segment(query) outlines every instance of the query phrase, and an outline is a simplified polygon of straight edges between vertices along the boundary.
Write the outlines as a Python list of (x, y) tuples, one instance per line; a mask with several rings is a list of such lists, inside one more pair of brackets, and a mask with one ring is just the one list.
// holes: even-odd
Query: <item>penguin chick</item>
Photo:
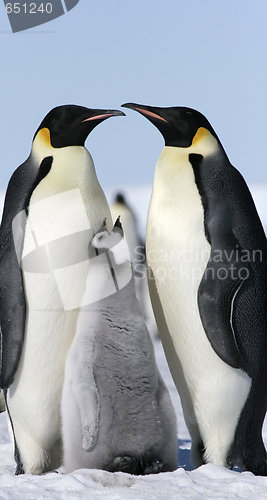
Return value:
[(145, 253), (145, 243), (140, 236), (138, 229), (137, 219), (134, 212), (128, 203), (126, 197), (123, 193), (118, 192), (113, 202), (110, 206), (111, 213), (114, 223), (118, 216), (120, 216), (124, 229), (125, 236), (129, 247), (131, 258), (133, 264), (135, 280), (136, 292), (137, 297), (141, 304), (147, 328), (153, 339), (158, 338), (158, 333), (154, 315), (150, 299), (147, 280), (147, 271)]
[(122, 471), (134, 474), (146, 474), (174, 470), (176, 466), (177, 439), (176, 434), (176, 418), (169, 394), (156, 365), (153, 346), (143, 319), (140, 305), (136, 297), (129, 252), (119, 220), (117, 220), (111, 233), (103, 225), (93, 238), (89, 246), (89, 252), (91, 259), (83, 301), (84, 305), (80, 310), (77, 323), (77, 331), (67, 358), (62, 401), (62, 430), (64, 450), (64, 468), (67, 473), (80, 468), (92, 468), (103, 469), (111, 472)]

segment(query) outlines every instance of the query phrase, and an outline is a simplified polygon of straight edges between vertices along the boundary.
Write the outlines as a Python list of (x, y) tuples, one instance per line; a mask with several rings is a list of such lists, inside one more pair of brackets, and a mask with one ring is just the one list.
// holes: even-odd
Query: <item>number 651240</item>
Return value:
[(41, 3), (38, 8), (36, 3), (30, 3), (30, 5), (17, 3), (11, 4), (13, 3), (7, 3), (6, 6), (6, 11), (8, 14), (13, 13), (17, 14), (20, 13), (27, 13), (32, 14), (37, 13), (37, 12), (50, 14), (52, 11), (52, 4), (50, 3)]

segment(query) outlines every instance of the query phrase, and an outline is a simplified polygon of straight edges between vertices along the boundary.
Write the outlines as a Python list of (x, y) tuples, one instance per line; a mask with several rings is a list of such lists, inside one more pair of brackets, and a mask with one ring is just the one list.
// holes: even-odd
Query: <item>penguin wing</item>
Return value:
[(75, 384), (72, 389), (79, 408), (81, 419), (82, 441), (83, 449), (89, 452), (95, 448), (98, 438), (99, 433), (100, 411), (100, 399), (98, 390), (96, 386), (93, 374), (88, 373), (88, 370), (85, 370), (83, 379), (86, 383), (85, 387), (81, 384)]
[[(17, 369), (23, 345), (25, 324), (26, 308), (22, 278), (22, 274), (12, 232), (11, 224), (10, 227), (3, 228), (1, 231), (0, 244), (1, 248), (0, 253), (0, 311), (1, 333), (1, 375), (0, 384), (1, 388), (6, 388), (11, 384)], [(23, 245), (24, 229), (22, 226), (17, 235), (17, 249)]]
[(211, 247), (211, 253), (209, 261), (199, 286), (198, 295), (198, 302), (200, 315), (204, 329), (213, 349), (219, 357), (229, 365), (235, 368), (240, 368), (242, 363), (240, 352), (238, 347), (232, 322), (233, 311), (235, 298), (249, 274), (247, 262), (243, 262), (240, 260), (242, 249), (234, 235), (231, 235), (226, 244), (220, 245), (220, 249)]
[(24, 338), (26, 311), (26, 305), (24, 292), (22, 272), (20, 267), (27, 216), (26, 212), (33, 190), (40, 181), (49, 171), (51, 167), (53, 159), (52, 157), (46, 157), (38, 166), (30, 154), (28, 159), (14, 172), (10, 180), (6, 194), (3, 214), (0, 231), (0, 315), (1, 337), (1, 361), (0, 388), (7, 388), (11, 383), (17, 370), (22, 350)]

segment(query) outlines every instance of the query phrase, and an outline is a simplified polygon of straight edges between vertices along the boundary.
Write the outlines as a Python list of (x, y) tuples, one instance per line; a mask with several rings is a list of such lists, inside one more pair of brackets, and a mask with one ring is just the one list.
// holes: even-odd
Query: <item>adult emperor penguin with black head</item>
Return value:
[(105, 217), (108, 227), (112, 227), (110, 211), (104, 194), (98, 182), (91, 156), (84, 146), (85, 140), (94, 127), (110, 116), (125, 114), (119, 111), (91, 109), (73, 105), (56, 107), (48, 113), (35, 133), (30, 156), (14, 173), (9, 183), (6, 195), (0, 233), (0, 314), (2, 339), (1, 348), (1, 387), (6, 391), (6, 401), (15, 448), (15, 457), (17, 464), (17, 474), (25, 472), (36, 474), (58, 467), (62, 459), (60, 408), (66, 357), (75, 333), (77, 317), (85, 287), (88, 259), (87, 249), (89, 242)]
[(150, 289), (153, 306), (168, 362), (176, 385), (180, 394), (185, 418), (192, 440), (191, 458), (195, 466), (208, 462), (229, 467), (238, 466), (259, 475), (267, 475), (266, 454), (261, 434), (267, 403), (267, 244), (262, 226), (249, 190), (242, 176), (230, 163), (217, 135), (206, 118), (195, 110), (182, 107), (162, 108), (131, 104), (123, 105), (137, 111), (146, 117), (159, 129), (165, 140), (165, 146), (157, 163), (148, 217), (146, 249), (150, 275)]

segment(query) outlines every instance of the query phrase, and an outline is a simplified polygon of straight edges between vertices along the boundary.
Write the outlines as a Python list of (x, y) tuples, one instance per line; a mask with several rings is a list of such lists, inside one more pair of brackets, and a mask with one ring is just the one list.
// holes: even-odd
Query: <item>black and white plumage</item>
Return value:
[(62, 458), (60, 419), (60, 404), (66, 356), (75, 333), (76, 321), (85, 282), (83, 267), (88, 260), (87, 250), (90, 239), (105, 217), (111, 228), (111, 215), (105, 196), (98, 182), (92, 158), (83, 143), (94, 127), (110, 116), (125, 114), (119, 111), (96, 110), (74, 105), (56, 107), (48, 113), (35, 133), (29, 158), (12, 175), (7, 190), (0, 232), (0, 310), (1, 332), (1, 387), (7, 392), (6, 399), (14, 436), (17, 472), (40, 473), (59, 466)]
[(207, 461), (231, 467), (235, 465), (261, 475), (267, 475), (266, 454), (261, 435), (262, 426), (267, 406), (267, 246), (264, 232), (249, 190), (242, 176), (230, 163), (217, 135), (206, 118), (195, 110), (180, 107), (166, 108), (152, 107), (129, 103), (124, 106), (138, 111), (157, 127), (165, 139), (165, 146), (157, 163), (147, 223), (147, 258), (151, 278), (150, 287), (152, 303), (170, 368), (181, 398), (185, 418), (192, 440), (191, 456), (195, 466)]

